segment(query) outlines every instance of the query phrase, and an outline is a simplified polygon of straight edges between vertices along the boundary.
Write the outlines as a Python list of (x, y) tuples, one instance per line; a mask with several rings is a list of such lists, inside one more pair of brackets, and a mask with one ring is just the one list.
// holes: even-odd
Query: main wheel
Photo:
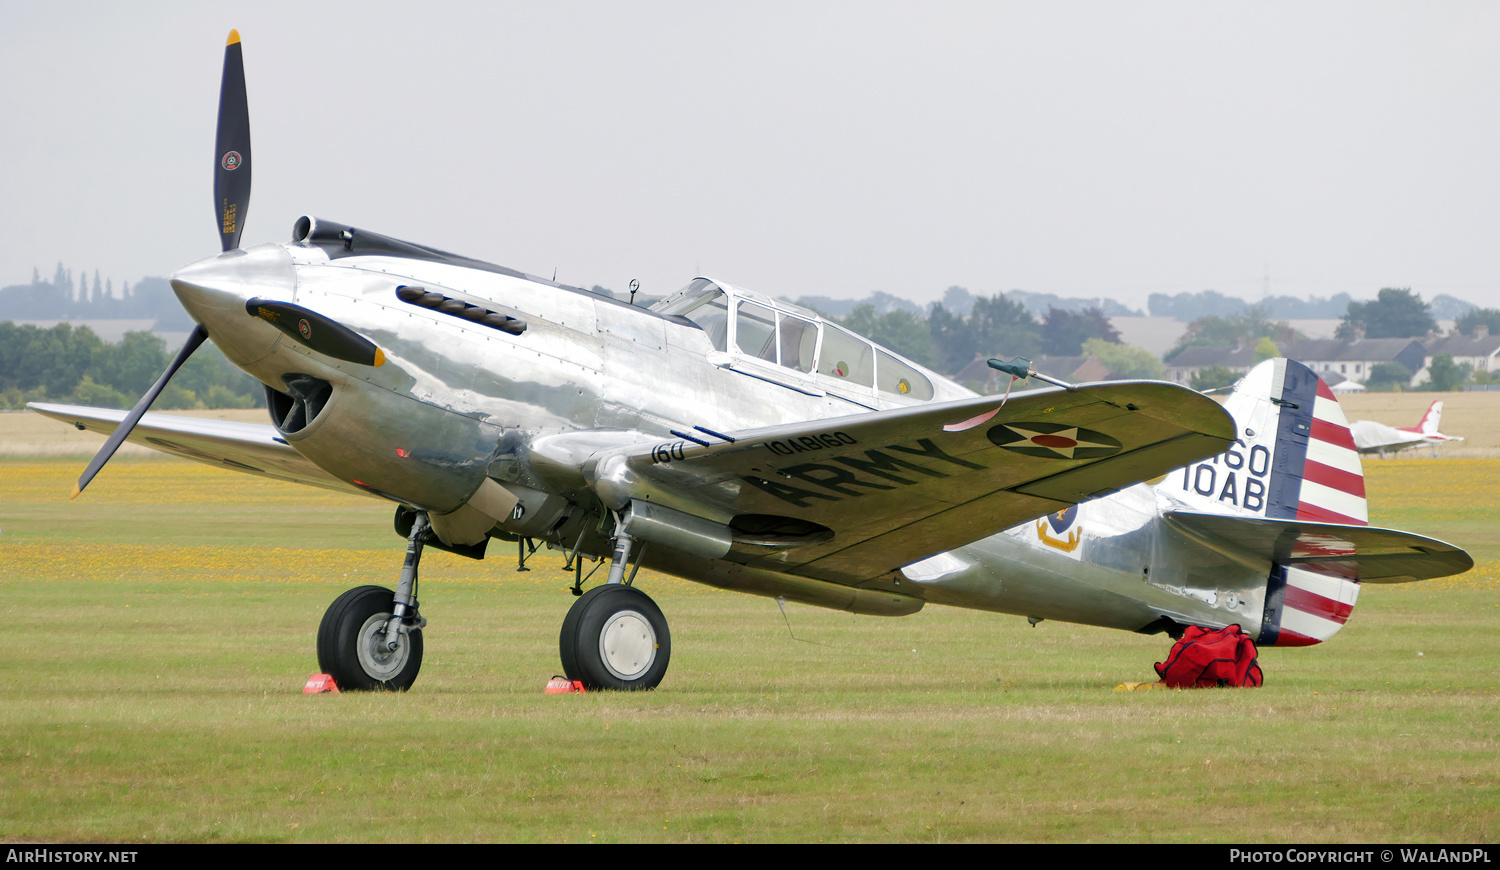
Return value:
[(320, 669), (333, 677), (339, 689), (404, 691), (412, 685), (419, 672), (423, 651), (422, 633), (414, 627), (402, 635), (397, 650), (389, 650), (385, 643), (385, 629), (394, 607), (394, 592), (378, 586), (362, 586), (348, 591), (335, 600), (325, 613), (318, 632), (317, 651)]
[(644, 690), (655, 688), (665, 676), (670, 655), (670, 635), (665, 617), (655, 603), (643, 592), (621, 584), (607, 584), (590, 590), (577, 600), (566, 615), (560, 634), (560, 653), (564, 672), (570, 680), (581, 681), (587, 689)]

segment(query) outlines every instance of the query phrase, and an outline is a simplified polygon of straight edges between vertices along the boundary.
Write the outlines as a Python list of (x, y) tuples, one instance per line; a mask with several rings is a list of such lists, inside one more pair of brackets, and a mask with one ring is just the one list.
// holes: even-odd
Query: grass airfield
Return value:
[(881, 620), (788, 604), (793, 637), (774, 602), (644, 573), (637, 582), (659, 602), (673, 626), (673, 665), (656, 693), (545, 696), (571, 578), (554, 555), (517, 574), (513, 551), (498, 541), (482, 563), (427, 550), (420, 597), (429, 625), (423, 673), (410, 693), (301, 696), (302, 681), (317, 668), (312, 644), (324, 607), (348, 586), (395, 583), (404, 548), (385, 505), (168, 459), (117, 459), (76, 502), (66, 498), (86, 459), (25, 456), (0, 460), (0, 605), (15, 638), (0, 667), (0, 838), (11, 841), (542, 842), (992, 841), (1149, 842), (1494, 842), (1500, 829), (1500, 506), (1500, 458), (1367, 461), (1373, 523), (1430, 534), (1468, 547), (1479, 565), (1464, 577), (1365, 589), (1347, 629), (1313, 649), (1263, 650), (1266, 685), (1257, 690), (1113, 692), (1119, 682), (1152, 680), (1168, 639), (936, 607), (911, 617)]

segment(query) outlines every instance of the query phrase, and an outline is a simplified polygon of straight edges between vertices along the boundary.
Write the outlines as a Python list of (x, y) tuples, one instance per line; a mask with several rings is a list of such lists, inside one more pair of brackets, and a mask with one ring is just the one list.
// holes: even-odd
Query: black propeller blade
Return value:
[(204, 328), (199, 324), (189, 336), (188, 340), (156, 382), (137, 403), (128, 415), (110, 436), (76, 483), (70, 498), (76, 498), (112, 456), (167, 384), (172, 376), (204, 341), (208, 336)]
[(238, 30), (231, 30), (226, 47), (218, 119), (214, 191), (216, 212), (220, 226), (222, 250), (226, 252), (237, 248), (247, 212), (251, 185), (251, 148), (247, 97), (241, 45)]
[(348, 327), (314, 311), (297, 305), (257, 297), (246, 301), (247, 312), (272, 324), (285, 334), (314, 351), (336, 359), (368, 366), (381, 366), (385, 360), (383, 352), (374, 344)]
[[(248, 206), (251, 183), (251, 162), (248, 105), (241, 45), (238, 30), (231, 30), (227, 41), (222, 79), (218, 123), (214, 191), (223, 252), (237, 249)], [(138, 402), (101, 448), (76, 484), (70, 497), (76, 499), (118, 449), (175, 373), (209, 336), (203, 325), (197, 325), (180, 351), (155, 383)]]

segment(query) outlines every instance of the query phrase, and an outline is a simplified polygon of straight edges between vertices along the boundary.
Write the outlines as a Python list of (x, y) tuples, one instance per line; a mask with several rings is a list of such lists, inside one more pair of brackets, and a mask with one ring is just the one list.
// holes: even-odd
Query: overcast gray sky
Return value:
[(217, 252), (211, 189), (216, 104), (225, 35), (237, 27), (244, 41), (254, 146), (254, 187), (243, 244), (285, 240), (297, 215), (312, 214), (579, 284), (667, 292), (702, 273), (776, 295), (856, 297), (880, 290), (928, 302), (954, 283), (984, 294), (1013, 289), (1112, 298), (1143, 307), (1148, 293), (1215, 290), (1255, 300), (1262, 292), (1369, 297), (1386, 285), (1500, 305), (1500, 3), (1138, 3), (624, 2), (96, 3), (0, 1), (0, 285), (24, 282), (57, 264), (134, 282)]

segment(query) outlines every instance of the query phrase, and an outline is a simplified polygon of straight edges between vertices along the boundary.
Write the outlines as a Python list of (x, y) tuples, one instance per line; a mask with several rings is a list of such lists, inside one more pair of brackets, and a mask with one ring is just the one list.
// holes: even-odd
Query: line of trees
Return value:
[(1255, 345), (1258, 354), (1268, 347), (1270, 352), (1266, 359), (1278, 355), (1277, 348), (1306, 338), (1285, 322), (1271, 320), (1262, 309), (1253, 307), (1243, 313), (1224, 317), (1209, 315), (1193, 320), (1176, 345), (1163, 356), (1169, 363), (1183, 351), (1192, 347), (1234, 348)]
[[(1036, 300), (1019, 293), (977, 297), (961, 287), (953, 287), (923, 315), (917, 305), (881, 293), (855, 305), (846, 315), (829, 318), (917, 362), (951, 376), (982, 357), (1094, 356), (1119, 376), (1160, 378), (1164, 367), (1149, 352), (1124, 345), (1102, 307), (1078, 307), (1084, 300), (1061, 300), (1067, 307), (1048, 307), (1044, 315), (1033, 316)], [(117, 345), (106, 344), (90, 330), (62, 324), (47, 330), (5, 322), (0, 327), (0, 409), (23, 407), (26, 401), (51, 400), (128, 408), (171, 359), (161, 339), (149, 332), (130, 333)], [(115, 295), (113, 281), (74, 274), (59, 263), (50, 282), (34, 270), (32, 283), (0, 288), (0, 312), (20, 319), (153, 318), (155, 330), (187, 330), (193, 325), (163, 278), (146, 278)], [(264, 404), (262, 388), (210, 346), (197, 353), (157, 402), (163, 408), (246, 407)], [(1164, 356), (1168, 363), (1189, 346), (1256, 346), (1258, 358), (1278, 355), (1277, 347), (1305, 338), (1262, 307), (1246, 307), (1230, 315), (1206, 314), (1195, 318), (1177, 346)], [(1382, 288), (1374, 301), (1355, 302), (1342, 295), (1326, 302), (1344, 302), (1346, 307), (1338, 338), (1423, 336), (1435, 328), (1432, 306), (1407, 288)], [(1152, 295), (1152, 308), (1180, 316), (1198, 306), (1220, 309), (1246, 303), (1207, 291), (1198, 294)], [(1500, 335), (1500, 309), (1470, 308), (1456, 324), (1467, 335), (1481, 324)], [(1234, 373), (1204, 370), (1205, 385)], [(822, 298), (798, 301), (819, 310)]]
[[(92, 330), (63, 323), (47, 329), (0, 320), (0, 409), (20, 409), (29, 401), (54, 401), (103, 407), (130, 408), (155, 381), (173, 358), (161, 338), (149, 332), (128, 332), (118, 344), (104, 342)], [(212, 344), (205, 344), (179, 371), (152, 407), (160, 409), (245, 408), (265, 406), (264, 390), (258, 382), (233, 366)]]
[(1362, 336), (1366, 338), (1390, 338), (1423, 337), (1436, 330), (1437, 326), (1429, 305), (1409, 288), (1381, 288), (1376, 299), (1365, 302), (1350, 302), (1335, 335), (1340, 339), (1350, 339)]
[(1455, 327), (1461, 333), (1472, 336), (1476, 328), (1482, 326), (1487, 327), (1489, 335), (1500, 336), (1500, 309), (1486, 308), (1475, 308), (1456, 320)]
[(988, 297), (975, 297), (967, 316), (950, 310), (940, 303), (932, 306), (925, 318), (905, 308), (893, 308), (880, 314), (872, 303), (858, 304), (849, 315), (830, 319), (906, 357), (948, 375), (954, 375), (977, 357), (1079, 356), (1085, 353), (1085, 344), (1095, 339), (1107, 344), (1119, 344), (1120, 336), (1099, 307), (1077, 311), (1052, 308), (1040, 319), (1033, 317), (1022, 303), (1008, 299), (1004, 293)]
[[(1373, 301), (1349, 302), (1335, 335), (1339, 339), (1411, 338), (1426, 342), (1438, 331), (1432, 306), (1409, 288), (1382, 288)], [(1280, 355), (1280, 349), (1305, 338), (1284, 322), (1273, 322), (1262, 308), (1252, 307), (1242, 314), (1225, 317), (1209, 315), (1194, 320), (1180, 341), (1164, 358), (1170, 362), (1189, 347), (1255, 347), (1254, 362)], [(1495, 374), (1456, 363), (1451, 354), (1436, 354), (1428, 367), (1428, 380), (1414, 389), (1429, 391), (1453, 391), (1468, 383), (1485, 384), (1496, 382)], [(1414, 373), (1397, 361), (1373, 364), (1363, 386), (1372, 391), (1407, 390)], [(1492, 335), (1500, 335), (1500, 309), (1471, 307), (1455, 321), (1456, 332), (1471, 336), (1482, 326)], [(1192, 379), (1194, 389), (1212, 389), (1230, 385), (1240, 376), (1235, 370), (1218, 365), (1201, 369)]]
[(76, 276), (59, 262), (51, 280), (43, 280), (35, 268), (31, 283), (0, 288), (0, 311), (11, 320), (93, 319), (152, 319), (157, 331), (188, 331), (194, 326), (191, 319), (178, 303), (167, 279), (158, 277), (143, 278), (133, 286), (123, 281), (117, 293), (112, 279), (104, 279), (96, 269), (91, 279), (86, 275)]

